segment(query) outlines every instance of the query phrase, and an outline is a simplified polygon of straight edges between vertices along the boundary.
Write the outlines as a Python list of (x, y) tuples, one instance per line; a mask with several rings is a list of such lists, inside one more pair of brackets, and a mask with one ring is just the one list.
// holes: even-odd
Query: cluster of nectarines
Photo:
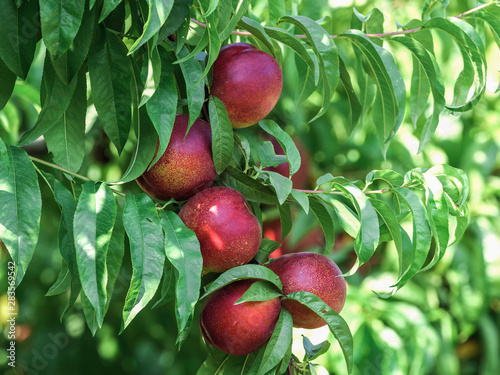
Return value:
[[(136, 182), (148, 194), (160, 200), (166, 201), (172, 198), (178, 201), (186, 200), (179, 213), (182, 222), (195, 233), (200, 244), (204, 271), (221, 273), (232, 268), (252, 261), (259, 249), (262, 239), (262, 228), (244, 196), (236, 190), (222, 186), (213, 186), (217, 176), (212, 159), (210, 123), (197, 118), (188, 132), (189, 115), (177, 114), (166, 152)], [(282, 307), (291, 313), (295, 327), (315, 328), (326, 324), (323, 319), (299, 303), (291, 300), (276, 298), (265, 301), (235, 303), (256, 279), (244, 279), (233, 282), (211, 294), (205, 302), (200, 317), (200, 327), (203, 336), (208, 343), (231, 355), (247, 355), (266, 343), (272, 334)], [(246, 43), (235, 43), (223, 47), (213, 66), (213, 77), (210, 93), (220, 99), (224, 104), (233, 128), (247, 127), (261, 120), (273, 109), (279, 98), (282, 87), (282, 72), (279, 64), (272, 56)], [(281, 279), (284, 295), (297, 291), (307, 291), (315, 294), (337, 312), (342, 309), (345, 298), (345, 282), (337, 265), (325, 256), (315, 253), (304, 252), (281, 256), (267, 266)], [(278, 143), (274, 143), (276, 153), (283, 153)], [(277, 171), (288, 177), (290, 169), (282, 171), (278, 167)], [(304, 183), (295, 180), (294, 185)]]

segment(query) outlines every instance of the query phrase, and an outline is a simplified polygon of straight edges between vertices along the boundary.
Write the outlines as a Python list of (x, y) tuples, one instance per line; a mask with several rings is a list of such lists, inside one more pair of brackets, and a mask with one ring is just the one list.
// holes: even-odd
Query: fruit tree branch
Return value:
[[(53, 163), (48, 162), (33, 156), (29, 155), (29, 157), (32, 161), (52, 168), (58, 170), (75, 177), (88, 182), (93, 180), (88, 177), (79, 174), (71, 171), (63, 167)], [(118, 195), (125, 196), (125, 194), (115, 189), (111, 188), (111, 189), (114, 193)]]
[[(407, 34), (411, 34), (420, 31), (423, 27), (419, 27), (413, 29), (396, 31), (384, 33), (370, 34), (365, 34), (369, 37), (374, 37), (381, 38), (396, 35)], [(477, 6), (458, 15), (454, 16), (454, 18), (462, 18), (468, 15), (476, 12), (491, 5), (496, 3), (498, 1), (491, 1), (491, 2)], [(230, 33), (234, 35), (247, 36), (252, 36), (251, 32), (245, 31), (241, 31), (235, 30)], [(206, 29), (207, 25), (193, 18), (189, 19), (194, 23)], [(300, 38), (307, 38), (307, 36), (302, 34), (294, 36)], [(338, 37), (338, 35), (333, 34), (329, 37), (334, 38)]]

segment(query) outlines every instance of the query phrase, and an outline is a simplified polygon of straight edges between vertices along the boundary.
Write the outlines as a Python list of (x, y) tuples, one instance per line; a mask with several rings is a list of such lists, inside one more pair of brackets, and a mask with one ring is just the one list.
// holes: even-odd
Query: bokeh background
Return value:
[[(281, 62), (284, 74), (284, 89), (278, 105), (271, 116), (301, 143), (309, 161), (307, 183), (312, 184), (317, 177), (327, 172), (354, 180), (364, 178), (372, 169), (393, 169), (403, 174), (410, 169), (445, 163), (464, 170), (470, 178), (470, 225), (460, 242), (452, 246), (436, 267), (415, 277), (389, 300), (379, 299), (372, 291), (384, 291), (397, 279), (398, 263), (396, 251), (390, 243), (381, 245), (375, 256), (348, 279), (348, 297), (342, 315), (348, 323), (354, 336), (354, 374), (396, 374), (491, 375), (500, 373), (500, 99), (495, 92), (498, 88), (500, 55), (492, 35), (485, 34), (490, 77), (486, 95), (474, 110), (458, 116), (444, 113), (432, 142), (417, 155), (419, 129), (414, 129), (408, 115), (399, 131), (392, 141), (385, 158), (378, 148), (374, 128), (369, 116), (350, 133), (347, 124), (348, 106), (344, 95), (337, 93), (327, 115), (309, 124), (321, 104), (321, 93), (315, 93), (302, 103), (296, 103), (299, 81), (293, 53), (284, 48)], [(173, 305), (144, 309), (123, 333), (119, 335), (121, 313), (132, 270), (127, 252), (104, 326), (93, 337), (88, 329), (79, 302), (60, 320), (68, 295), (44, 296), (57, 278), (61, 265), (61, 257), (56, 242), (60, 212), (49, 191), (41, 183), (44, 201), (40, 240), (25, 278), (16, 292), (18, 311), (17, 334), (17, 371), (8, 368), (5, 349), (0, 352), (0, 367), (5, 374), (147, 374), (190, 375), (195, 373), (208, 354), (196, 323), (180, 351), (175, 345), (177, 335)], [(363, 15), (376, 7), (385, 15), (385, 30), (395, 31), (396, 21), (402, 24), (420, 16), (424, 1), (350, 0), (286, 0), (286, 10), (317, 19), (324, 18), (323, 26), (334, 35), (349, 28), (353, 5)], [(38, 57), (26, 81), (17, 83), (12, 100), (0, 113), (0, 134), (6, 142), (15, 143), (19, 134), (34, 124), (39, 110), (39, 93), (44, 47), (39, 45)], [(119, 159), (104, 134), (96, 127), (95, 111), (89, 106), (87, 120), (87, 156), (81, 173), (93, 179), (117, 180), (126, 166), (129, 150)], [(323, 242), (314, 218), (297, 214), (288, 245), (296, 251), (319, 248)], [(436, 52), (450, 94), (457, 69), (458, 51), (445, 37), (435, 34)], [(0, 243), (0, 347), (6, 348), (6, 296), (8, 252)], [(339, 230), (335, 248), (331, 256), (346, 272), (355, 261), (351, 238)], [(328, 352), (317, 360), (332, 374), (346, 374), (343, 355), (335, 343)], [(307, 335), (315, 344), (327, 339), (335, 342), (326, 328), (311, 331), (295, 330), (294, 354), (302, 356), (302, 335)], [(445, 15), (457, 15), (478, 5), (476, 0), (451, 0)], [(411, 72), (411, 56), (398, 52), (395, 59), (409, 87)], [(253, 0), (252, 11), (257, 18), (265, 19), (269, 1)], [(32, 152), (43, 158), (49, 158), (42, 144), (33, 147)], [(263, 216), (271, 223), (276, 212), (266, 210)], [(246, 135), (258, 139), (257, 129), (247, 129)], [(132, 183), (122, 188), (134, 192), (138, 187)]]

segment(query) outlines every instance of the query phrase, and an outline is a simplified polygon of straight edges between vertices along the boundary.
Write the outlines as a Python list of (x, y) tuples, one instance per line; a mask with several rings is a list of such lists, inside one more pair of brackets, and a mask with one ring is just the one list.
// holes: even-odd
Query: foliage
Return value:
[[(158, 140), (160, 153), (167, 147), (176, 113), (189, 113), (191, 125), (200, 115), (211, 122), (213, 138), (212, 150), (218, 178), (216, 183), (237, 189), (247, 198), (258, 216), (280, 215), (283, 238), (291, 229), (298, 210), (315, 217), (324, 234), (325, 244), (319, 251), (339, 260), (343, 256), (331, 251), (345, 232), (356, 257), (347, 273), (355, 281), (361, 271), (382, 256), (386, 271), (395, 272), (395, 278), (374, 287), (370, 278), (353, 284), (347, 315), (328, 312), (328, 327), (340, 346), (345, 365), (333, 364), (337, 371), (363, 372), (373, 354), (356, 344), (370, 338), (370, 347), (382, 352), (379, 368), (411, 368), (411, 350), (422, 357), (439, 352), (426, 341), (411, 341), (406, 359), (397, 358), (398, 351), (384, 351), (385, 332), (399, 335), (399, 329), (418, 329), (406, 316), (409, 312), (421, 316), (421, 308), (438, 315), (438, 329), (457, 318), (463, 341), (471, 336), (477, 323), (485, 333), (493, 320), (478, 311), (487, 308), (488, 298), (470, 308), (478, 314), (466, 317), (451, 296), (423, 297), (421, 306), (404, 293), (407, 288), (424, 295), (431, 285), (422, 272), (434, 267), (454, 291), (463, 283), (452, 264), (469, 265), (470, 250), (498, 228), (494, 214), (483, 216), (478, 205), (486, 198), (498, 209), (497, 177), (491, 185), (475, 186), (494, 169), (498, 143), (480, 144), (475, 133), (490, 134), (496, 130), (477, 128), (474, 120), (485, 101), (491, 40), (498, 42), (500, 31), (500, 7), (494, 2), (457, 11), (456, 17), (447, 17), (448, 2), (423, 2), (420, 18), (399, 24), (397, 32), (385, 32), (384, 12), (377, 9), (335, 9), (328, 18), (306, 9), (315, 1), (191, 1), (99, 1), (65, 2), (25, 0), (5, 3), (1, 32), (7, 37), (0, 45), (0, 187), (0, 238), (16, 264), (16, 287), (29, 275), (30, 264), (43, 237), (43, 223), (48, 213), (57, 228), (50, 247), (60, 246), (61, 273), (47, 294), (66, 296), (61, 320), (77, 308), (83, 311), (88, 328), (94, 336), (106, 327), (106, 313), (116, 308), (110, 298), (127, 273), (128, 292), (121, 297), (121, 330), (124, 334), (151, 300), (174, 308), (178, 334), (175, 343), (180, 348), (189, 341), (190, 330), (204, 295), (234, 280), (251, 277), (276, 282), (262, 265), (275, 247), (263, 245), (253, 264), (227, 271), (218, 277), (202, 276), (198, 241), (176, 216), (183, 202), (157, 202), (140, 192), (133, 181), (148, 168)], [(287, 155), (278, 157), (256, 128), (233, 132), (221, 101), (209, 95), (211, 68), (223, 44), (238, 40), (248, 41), (275, 56), (282, 65), (285, 78), (284, 95), (270, 118), (259, 122), (259, 130), (277, 139)], [(214, 351), (200, 368), (198, 374), (229, 373), (284, 373), (291, 362), (295, 371), (315, 373), (319, 354), (329, 362), (329, 342), (313, 345), (304, 337), (304, 361), (292, 353), (291, 320), (284, 310), (269, 344), (243, 361)], [(292, 176), (301, 166), (301, 156), (290, 134), (301, 134), (309, 150), (318, 150), (316, 181), (309, 189), (296, 189), (288, 178), (263, 168), (287, 161)], [(433, 145), (445, 118), (462, 113), (464, 137), (453, 145)], [(366, 165), (349, 169), (331, 162), (342, 153), (339, 136), (366, 140), (354, 148)], [(320, 312), (325, 309), (314, 295), (300, 293), (289, 296)], [(368, 313), (355, 322), (350, 316), (359, 307), (376, 315), (376, 324), (367, 320)], [(493, 162), (472, 164), (478, 151), (491, 152)], [(50, 154), (37, 155), (36, 146), (42, 135)], [(468, 286), (486, 291), (487, 278), (481, 269), (482, 280)], [(437, 336), (431, 318), (425, 317), (424, 331)], [(333, 26), (341, 14), (350, 16), (350, 25)], [(435, 147), (441, 147), (448, 160), (436, 162)], [(450, 312), (442, 310), (437, 301), (449, 297)], [(277, 290), (265, 287), (254, 294), (260, 298)], [(418, 368), (419, 374), (432, 371), (432, 362)], [(451, 350), (458, 339), (449, 336), (446, 348)], [(488, 339), (488, 353), (494, 352), (494, 338)], [(449, 248), (463, 257), (451, 261)], [(410, 133), (404, 125), (408, 118), (415, 127)], [(365, 289), (377, 291), (378, 297), (367, 296)], [(453, 146), (464, 150), (466, 156), (458, 155)], [(474, 219), (468, 230), (470, 210)], [(377, 297), (390, 298), (383, 305)], [(48, 212), (45, 204), (57, 207)]]

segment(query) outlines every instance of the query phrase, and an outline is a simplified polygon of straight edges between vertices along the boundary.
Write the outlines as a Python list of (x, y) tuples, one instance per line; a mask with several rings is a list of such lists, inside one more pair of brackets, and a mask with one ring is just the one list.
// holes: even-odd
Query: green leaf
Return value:
[[(65, 85), (56, 74), (52, 65), (50, 58), (47, 53), (45, 60), (43, 73), (41, 94), (42, 110), (39, 114), (37, 121), (33, 127), (23, 135), (19, 143), (20, 147), (26, 145), (43, 135), (55, 125), (67, 109), (71, 101), (77, 85), (78, 77), (76, 76), (69, 85)], [(42, 96), (45, 91), (46, 96)]]
[(271, 185), (276, 192), (279, 204), (282, 205), (284, 204), (292, 190), (293, 186), (292, 182), (289, 178), (285, 177), (280, 174), (276, 172), (270, 171), (262, 171), (261, 174), (268, 176)]
[(271, 120), (263, 120), (259, 122), (259, 126), (266, 132), (274, 137), (279, 143), (283, 149), (286, 155), (288, 162), (290, 166), (290, 171), (291, 175), (295, 174), (299, 170), (301, 163), (301, 159), (300, 154), (294, 142), (290, 136), (275, 122)]
[(277, 249), (282, 245), (280, 242), (271, 240), (267, 238), (263, 238), (259, 249), (255, 257), (254, 258), (258, 263), (262, 264), (266, 262), (267, 262), (269, 255)]
[(154, 156), (158, 139), (158, 136), (144, 108), (140, 108), (139, 113), (139, 117), (137, 133), (137, 140), (134, 152), (128, 168), (118, 183), (125, 183), (133, 180), (140, 176), (147, 168), (150, 164)]
[(203, 263), (199, 242), (194, 232), (185, 226), (181, 219), (173, 211), (162, 211), (160, 214), (161, 224), (165, 233), (165, 252), (167, 257), (177, 271), (175, 292), (176, 296), (175, 308), (178, 330), (180, 334), (186, 327), (190, 318), (194, 312), (195, 305), (198, 300), (201, 283), (201, 279)]
[(232, 357), (225, 353), (220, 350), (215, 348), (211, 348), (210, 355), (197, 371), (196, 375), (211, 375), (220, 374), (220, 370), (224, 368), (224, 366), (228, 360), (228, 359)]
[(2, 110), (10, 98), (16, 82), (16, 74), (11, 71), (0, 58), (0, 87), (2, 87), (2, 90), (0, 90), (0, 111)]
[(333, 40), (323, 27), (314, 21), (304, 16), (282, 16), (279, 21), (280, 23), (285, 22), (290, 23), (296, 26), (304, 32), (311, 44), (312, 48), (318, 58), (320, 74), (323, 82), (323, 101), (321, 109), (310, 122), (322, 116), (327, 110), (336, 88), (340, 76), (339, 69), (339, 61), (337, 48)]
[[(205, 68), (201, 77), (200, 80), (204, 79), (208, 74), (211, 68), (218, 56), (222, 45), (217, 28), (219, 20), (219, 12), (214, 12), (214, 3), (218, 3), (218, 0), (212, 0), (210, 6), (207, 12), (204, 16), (206, 21), (206, 32), (208, 35), (208, 45), (209, 47), (208, 58), (206, 62)], [(202, 1), (199, 2), (202, 4)]]
[(134, 271), (123, 309), (123, 317), (121, 331), (122, 332), (140, 311), (144, 308), (154, 295), (162, 278), (163, 265), (165, 261), (164, 242), (164, 238), (160, 221), (155, 205), (149, 196), (142, 194), (137, 195), (127, 194), (125, 204), (123, 219), (125, 230), (129, 239), (132, 264)]
[(333, 218), (324, 201), (318, 198), (313, 196), (309, 196), (310, 208), (314, 214), (318, 221), (323, 231), (325, 238), (325, 253), (329, 253), (333, 248), (335, 241), (335, 234)]
[(146, 78), (144, 81), (144, 86), (141, 97), (140, 101), (139, 106), (140, 107), (147, 103), (151, 98), (157, 89), (160, 79), (162, 70), (161, 65), (161, 61), (159, 53), (159, 48), (157, 45), (157, 38), (156, 36), (147, 42), (147, 46), (148, 50), (147, 59), (144, 59), (143, 70), (145, 73)]
[(99, 19), (99, 23), (100, 23), (105, 20), (110, 13), (123, 1), (121, 0), (104, 0), (101, 12)]
[(48, 149), (53, 155), (54, 162), (59, 165), (71, 171), (77, 172), (81, 167), (85, 154), (85, 142), (81, 141), (85, 139), (85, 122), (87, 107), (87, 102), (86, 98), (87, 92), (85, 71), (82, 70), (78, 76), (75, 91), (68, 107), (60, 118), (44, 136)]
[(223, 30), (219, 33), (219, 37), (221, 41), (225, 41), (229, 37), (236, 27), (236, 26), (240, 20), (247, 11), (250, 4), (250, 0), (240, 0), (232, 16), (228, 22)]
[(62, 259), (61, 266), (61, 270), (57, 279), (44, 296), (54, 296), (63, 293), (70, 287), (71, 283), (71, 276), (66, 262)]
[(338, 341), (343, 352), (348, 372), (351, 373), (353, 364), (353, 342), (352, 335), (347, 324), (341, 316), (332, 309), (324, 302), (320, 298), (313, 294), (308, 292), (294, 292), (286, 296), (287, 299), (292, 299), (297, 301), (314, 311), (317, 315), (324, 319), (332, 333)]
[[(315, 78), (315, 84), (317, 85), (319, 81), (319, 69), (317, 61), (313, 60), (310, 55), (305, 46), (299, 38), (285, 30), (275, 27), (265, 27), (264, 29), (267, 34), (272, 38), (282, 43), (290, 48), (308, 65), (312, 72)], [(272, 3), (276, 3), (273, 0)]]
[(281, 282), (276, 274), (268, 268), (263, 266), (251, 264), (245, 264), (247, 265), (238, 266), (230, 269), (221, 274), (215, 281), (210, 284), (203, 295), (200, 299), (204, 298), (210, 294), (234, 281), (244, 279), (259, 279), (266, 280), (272, 283), (282, 292), (282, 286)]
[(157, 35), (158, 32), (167, 19), (172, 9), (175, 0), (148, 0), (149, 11), (148, 12), (148, 17), (143, 29), (142, 35), (137, 39), (130, 49), (130, 54), (137, 50), (145, 43), (154, 36)]
[(269, 204), (277, 204), (278, 200), (276, 196), (270, 188), (253, 179), (242, 172), (230, 166), (229, 165), (221, 175), (223, 184), (236, 190), (243, 194), (247, 200), (254, 202)]
[(269, 141), (265, 141), (258, 147), (258, 155), (260, 163), (259, 169), (270, 167), (275, 167), (283, 163), (287, 163), (287, 159), (285, 155), (276, 155), (273, 144)]
[(305, 350), (305, 356), (304, 360), (312, 361), (313, 360), (325, 353), (329, 350), (330, 346), (330, 342), (328, 341), (324, 341), (319, 344), (315, 345), (313, 345), (309, 339), (305, 336), (303, 334), (303, 346)]
[(433, 259), (421, 270), (424, 271), (433, 267), (444, 255), (450, 239), (449, 226), (448, 205), (444, 193), (442, 184), (437, 177), (429, 173), (412, 172), (412, 176), (417, 177), (423, 182), (426, 190), (425, 197), (426, 207), (429, 215), (428, 216), (432, 234), (436, 241), (437, 248)]
[(362, 112), (361, 104), (352, 84), (351, 79), (344, 62), (340, 57), (339, 60), (339, 65), (340, 79), (344, 87), (349, 105), (349, 111), (348, 118), (349, 130), (351, 133), (358, 122)]
[(118, 279), (125, 251), (125, 231), (123, 223), (123, 209), (119, 206), (118, 206), (116, 218), (108, 249), (106, 260), (106, 265), (108, 276), (106, 287), (107, 298), (106, 305), (106, 311), (108, 310), (115, 285)]
[(292, 343), (292, 333), (293, 323), (291, 314), (283, 308), (280, 313), (279, 318), (272, 335), (265, 347), (261, 361), (255, 361), (248, 374), (266, 374), (280, 364), (281, 360), (285, 357), (289, 348)]
[(173, 127), (175, 121), (178, 98), (174, 69), (172, 63), (174, 59), (172, 55), (167, 52), (164, 48), (159, 48), (158, 52), (161, 60), (161, 72), (159, 84), (154, 93), (146, 104), (147, 112), (152, 123), (158, 135), (159, 144), (157, 154), (151, 165), (154, 165), (159, 158), (163, 155), (169, 143)]
[(392, 187), (398, 187), (404, 185), (404, 177), (400, 174), (395, 171), (391, 170), (373, 170), (367, 174), (366, 179), (366, 184), (364, 190), (366, 190), (374, 181), (379, 180), (383, 180)]
[(83, 16), (81, 25), (68, 50), (56, 58), (51, 55), (52, 60), (52, 64), (57, 74), (63, 83), (69, 84), (78, 73), (88, 55), (95, 31), (97, 11), (95, 7), (89, 10), (85, 6), (85, 11)]
[(95, 336), (96, 332), (100, 328), (96, 318), (96, 311), (88, 298), (85, 294), (83, 290), (81, 292), (81, 303), (85, 318), (88, 326), (91, 332), (92, 336)]
[(159, 300), (154, 304), (152, 308), (156, 308), (164, 305), (169, 302), (175, 298), (175, 294), (176, 288), (175, 289), (176, 277), (176, 271), (170, 261), (166, 261), (164, 266), (162, 283), (161, 290), (161, 295)]
[(210, 95), (209, 102), (209, 112), (212, 135), (212, 153), (215, 169), (218, 174), (222, 173), (230, 163), (232, 159), (234, 142), (233, 129), (223, 103), (219, 98)]
[(399, 187), (392, 190), (407, 203), (411, 211), (413, 218), (413, 237), (412, 241), (413, 251), (412, 261), (410, 265), (399, 278), (395, 286), (399, 288), (403, 285), (421, 269), (425, 262), (430, 249), (431, 239), (431, 229), (427, 217), (427, 213), (425, 207), (419, 198), (416, 193), (406, 188)]
[(277, 290), (275, 285), (270, 283), (266, 281), (255, 281), (235, 303), (235, 305), (246, 302), (265, 301), (273, 299), (282, 296), (282, 293)]
[(354, 247), (359, 259), (359, 265), (361, 265), (370, 259), (377, 247), (379, 242), (379, 228), (378, 217), (376, 212), (371, 204), (370, 200), (366, 196), (360, 189), (353, 184), (348, 184), (342, 185), (334, 182), (334, 187), (339, 190), (343, 191), (356, 208), (360, 222), (359, 232), (357, 234)]
[[(185, 24), (189, 24), (189, 19), (188, 17), (193, 0), (176, 0), (171, 10), (166, 22), (163, 25), (159, 33), (159, 40), (162, 40), (177, 31), (181, 25)], [(179, 42), (179, 34), (178, 37)]]
[(276, 57), (274, 53), (274, 46), (271, 38), (267, 35), (266, 30), (260, 23), (254, 20), (247, 17), (242, 17), (242, 19), (238, 22), (238, 26), (248, 31), (255, 37), (264, 43), (264, 44), (272, 55)]
[(289, 204), (282, 204), (284, 205), (279, 205), (277, 206), (279, 213), (281, 228), (281, 241), (284, 241), (285, 237), (289, 234), (292, 228), (292, 216), (291, 209)]
[(331, 196), (332, 195), (321, 194), (319, 197), (323, 199), (325, 202), (329, 203), (334, 210), (337, 216), (339, 222), (342, 227), (347, 234), (354, 238), (356, 238), (360, 230), (360, 221), (358, 215), (347, 205)]
[(3, 36), (0, 45), (0, 58), (10, 70), (23, 79), (25, 80), (34, 57), (37, 41), (38, 25), (37, 8), (38, 2), (34, 1), (23, 1), (23, 4), (19, 7), (12, 1), (7, 1), (2, 3), (2, 21), (0, 24), (0, 35)]
[[(475, 29), (467, 23), (456, 18), (448, 20), (443, 18), (432, 18), (425, 23), (423, 29), (434, 29), (442, 31), (450, 35), (454, 40), (461, 53), (463, 61), (463, 70), (458, 76), (455, 87), (453, 104), (446, 104), (446, 108), (455, 112), (463, 112), (471, 109), (481, 98), (485, 91), (486, 79), (486, 59), (483, 44), (480, 37)], [(470, 96), (469, 91), (474, 84), (474, 92)]]
[[(399, 78), (401, 77), (389, 53), (369, 40), (362, 32), (354, 30), (350, 30), (343, 33), (338, 37), (347, 38), (352, 42), (356, 55), (365, 59), (366, 65), (373, 75), (377, 89), (377, 96), (375, 100), (373, 115), (373, 120), (377, 128), (380, 143), (383, 144), (394, 135), (394, 131), (400, 123), (400, 118), (401, 110), (399, 102), (404, 85)], [(398, 81), (393, 83), (391, 74), (398, 78)], [(398, 90), (395, 90), (396, 86)]]
[[(181, 63), (179, 63), (185, 80), (186, 86), (189, 115), (189, 123), (188, 130), (194, 122), (198, 118), (205, 99), (205, 93), (204, 84), (202, 81), (202, 69), (200, 64), (194, 59), (189, 59)], [(181, 51), (177, 55), (178, 59), (184, 57), (188, 54), (187, 50), (184, 46)]]
[(411, 94), (411, 108), (412, 118), (415, 126), (418, 119), (423, 112), (427, 103), (429, 92), (432, 91), (433, 99), (433, 109), (431, 114), (427, 119), (420, 138), (419, 152), (421, 152), (424, 146), (429, 142), (437, 127), (439, 120), (439, 116), (444, 109), (445, 105), (444, 90), (444, 84), (434, 57), (421, 43), (412, 38), (400, 37), (396, 37), (391, 40), (401, 44), (411, 51), (413, 55), (414, 66), (413, 70)]
[(0, 237), (7, 248), (15, 265), (15, 286), (17, 287), (24, 277), (27, 268), (32, 258), (39, 237), (41, 210), (41, 195), (36, 171), (27, 154), (24, 150), (13, 146), (7, 146), (9, 165), (0, 163), (0, 201), (2, 205), (0, 212)]
[(132, 89), (133, 69), (130, 60), (127, 56), (127, 49), (121, 40), (101, 25), (97, 30), (97, 35), (88, 57), (88, 67), (92, 91), (93, 100), (102, 126), (120, 154), (129, 136), (132, 120)]
[(291, 195), (296, 202), (301, 206), (307, 216), (308, 212), (309, 214), (309, 199), (306, 193), (303, 192), (298, 190), (293, 189), (291, 192)]
[(71, 277), (71, 292), (66, 306), (61, 316), (62, 317), (76, 301), (80, 292), (82, 287), (80, 281), (76, 255), (77, 253), (74, 237), (74, 218), (77, 205), (76, 199), (62, 183), (55, 179), (53, 175), (45, 174), (47, 178), (49, 175), (54, 184), (53, 187), (55, 201), (60, 205), (62, 214), (59, 226), (58, 238), (59, 250), (64, 260), (68, 267)]
[(73, 225), (74, 237), (76, 252), (76, 259), (81, 283), (83, 291), (95, 310), (95, 316), (98, 326), (101, 327), (104, 317), (107, 297), (106, 286), (107, 279), (106, 258), (116, 217), (117, 207), (112, 191), (105, 183), (88, 182), (83, 185), (83, 189), (79, 198), (75, 213)]
[(401, 275), (405, 269), (403, 265), (408, 262), (403, 262), (403, 257), (407, 254), (411, 255), (411, 251), (403, 251), (403, 243), (402, 239), (400, 226), (397, 218), (394, 212), (387, 204), (380, 200), (374, 198), (370, 198), (370, 202), (378, 214), (380, 219), (386, 226), (391, 236), (397, 251), (399, 260), (399, 270)]
[(283, 14), (286, 14), (285, 5), (285, 1), (283, 0), (268, 0), (269, 18), (268, 24), (275, 25)]
[(56, 58), (68, 50), (80, 27), (83, 18), (85, 7), (85, 1), (75, 1), (75, 2), (60, 0), (42, 0), (40, 3), (40, 17), (43, 40), (45, 45), (52, 55)]

